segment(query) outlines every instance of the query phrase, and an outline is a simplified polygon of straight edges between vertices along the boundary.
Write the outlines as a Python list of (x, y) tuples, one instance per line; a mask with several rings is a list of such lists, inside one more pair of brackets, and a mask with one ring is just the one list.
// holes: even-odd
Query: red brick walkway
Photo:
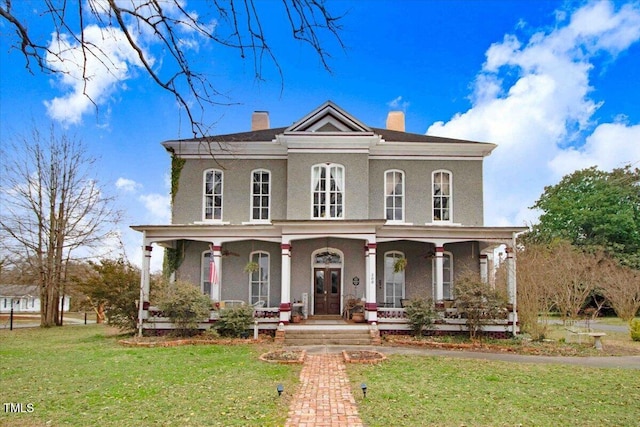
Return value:
[(345, 365), (340, 354), (324, 354), (322, 355), (307, 355), (305, 362), (300, 375), (300, 389), (294, 397), (290, 408), (286, 426), (309, 427), (364, 426), (358, 414), (355, 400), (350, 390), (350, 384), (347, 377)]

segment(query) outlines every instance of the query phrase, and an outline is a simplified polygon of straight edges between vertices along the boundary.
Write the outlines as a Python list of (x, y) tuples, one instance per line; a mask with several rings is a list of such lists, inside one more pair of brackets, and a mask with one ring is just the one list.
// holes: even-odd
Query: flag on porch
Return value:
[(213, 249), (210, 255), (210, 263), (209, 282), (213, 285), (219, 284), (218, 283), (218, 277), (214, 260)]

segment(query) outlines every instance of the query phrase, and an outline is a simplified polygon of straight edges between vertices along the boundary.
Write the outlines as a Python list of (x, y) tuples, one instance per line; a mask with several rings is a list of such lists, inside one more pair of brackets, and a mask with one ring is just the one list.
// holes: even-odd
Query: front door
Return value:
[(314, 306), (314, 314), (319, 315), (340, 315), (340, 304), (341, 272), (341, 268), (314, 268), (314, 287), (315, 291)]

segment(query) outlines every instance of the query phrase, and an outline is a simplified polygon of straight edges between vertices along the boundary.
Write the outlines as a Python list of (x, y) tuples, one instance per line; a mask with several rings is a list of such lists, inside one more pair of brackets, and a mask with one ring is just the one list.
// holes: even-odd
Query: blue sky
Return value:
[[(204, 115), (213, 126), (211, 133), (231, 133), (249, 130), (252, 110), (269, 110), (272, 127), (289, 125), (329, 98), (369, 126), (384, 127), (388, 110), (404, 110), (407, 131), (497, 143), (498, 147), (485, 162), (485, 225), (518, 225), (535, 220), (537, 214), (528, 209), (548, 185), (556, 183), (564, 174), (593, 165), (608, 170), (629, 163), (640, 166), (640, 1), (455, 0), (371, 1), (328, 1), (335, 14), (346, 13), (342, 21), (344, 50), (328, 38), (331, 73), (325, 71), (310, 48), (290, 40), (273, 2), (260, 1), (265, 30), (284, 74), (281, 81), (274, 67), (266, 61), (262, 82), (255, 79), (251, 62), (241, 60), (238, 54), (194, 38), (191, 53), (199, 70), (208, 72), (214, 85), (231, 105), (208, 108)], [(96, 69), (92, 88), (98, 101), (96, 109), (74, 94), (73, 86), (59, 77), (26, 71), (24, 56), (9, 47), (12, 36), (5, 21), (0, 21), (0, 133), (3, 143), (13, 135), (27, 133), (34, 122), (46, 124), (53, 121), (83, 139), (92, 154), (100, 158), (97, 178), (119, 201), (127, 216), (120, 230), (129, 257), (139, 265), (141, 236), (127, 228), (131, 224), (167, 223), (169, 218), (168, 178), (169, 158), (159, 143), (165, 140), (192, 136), (172, 97), (152, 83), (127, 54), (118, 50), (123, 72), (108, 79)], [(24, 13), (37, 13), (42, 2), (23, 3)], [(162, 54), (154, 44), (146, 46), (162, 68)], [(193, 0), (185, 0), (187, 10), (198, 11), (203, 3)], [(46, 35), (51, 30), (37, 22), (31, 28)], [(160, 268), (161, 256), (153, 256), (154, 269)]]

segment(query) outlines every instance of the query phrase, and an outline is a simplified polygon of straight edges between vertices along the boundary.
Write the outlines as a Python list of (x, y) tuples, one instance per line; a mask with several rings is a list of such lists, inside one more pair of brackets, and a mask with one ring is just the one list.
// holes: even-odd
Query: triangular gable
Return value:
[(317, 133), (334, 133), (338, 132), (361, 133), (361, 132), (372, 133), (370, 128), (330, 101), (328, 101), (323, 104), (285, 130), (285, 134), (290, 133), (308, 132)]

